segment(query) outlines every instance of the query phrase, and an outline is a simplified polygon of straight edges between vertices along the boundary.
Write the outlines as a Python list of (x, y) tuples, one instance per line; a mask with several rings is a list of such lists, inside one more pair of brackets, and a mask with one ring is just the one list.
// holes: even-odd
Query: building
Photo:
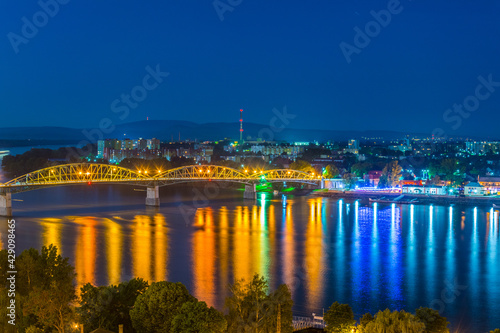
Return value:
[(470, 196), (483, 196), (487, 194), (487, 192), (484, 186), (477, 182), (469, 182), (464, 188), (464, 194)]
[(447, 195), (446, 188), (442, 186), (432, 185), (403, 185), (402, 188), (402, 193), (411, 194), (419, 194), (440, 195)]
[(359, 144), (359, 140), (355, 139), (351, 139), (348, 143), (348, 147), (345, 149), (344, 150), (345, 153), (359, 154), (359, 150), (360, 148)]
[(483, 186), (487, 192), (495, 194), (500, 192), (500, 177), (479, 177), (479, 184)]
[(332, 179), (324, 180), (324, 188), (327, 189), (336, 189), (343, 190), (345, 189), (344, 182), (342, 178), (336, 178)]
[(382, 175), (382, 171), (371, 170), (373, 171), (369, 171), (364, 177), (365, 180), (368, 184), (368, 186), (375, 187), (377, 187), (379, 183), (381, 175)]

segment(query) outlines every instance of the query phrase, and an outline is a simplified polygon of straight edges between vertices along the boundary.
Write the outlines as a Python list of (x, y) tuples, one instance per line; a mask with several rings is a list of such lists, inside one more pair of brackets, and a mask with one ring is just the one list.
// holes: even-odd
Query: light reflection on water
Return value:
[[(189, 204), (191, 199), (181, 189), (162, 194), (162, 207), (158, 210), (144, 209), (143, 198), (136, 193), (98, 188), (97, 193), (83, 187), (81, 192), (66, 188), (45, 190), (54, 196), (37, 196), (42, 190), (19, 195), (25, 202), (15, 204), (18, 250), (51, 244), (56, 244), (76, 268), (78, 287), (88, 282), (101, 285), (114, 284), (137, 276), (149, 281), (169, 280), (183, 282), (196, 297), (221, 309), (228, 292), (228, 285), (236, 279), (249, 279), (255, 273), (267, 276), (273, 289), (280, 283), (287, 283), (291, 288), (295, 303), (294, 312), (299, 315), (308, 315), (327, 307), (334, 301), (351, 304), (356, 315), (387, 308), (413, 310), (420, 306), (434, 306), (453, 322), (470, 331), (479, 330), (485, 331), (500, 326), (500, 319), (496, 314), (500, 312), (499, 212), (489, 208), (373, 204), (313, 197), (288, 198), (286, 205), (266, 194), (253, 201), (243, 200), (233, 192), (196, 211), (187, 226), (177, 206), (181, 202)], [(5, 244), (6, 230), (2, 223), (2, 248)], [(448, 288), (454, 284), (467, 287), (456, 291)], [(59, 202), (52, 204), (50, 200), (57, 197)], [(102, 204), (110, 199), (108, 206)]]

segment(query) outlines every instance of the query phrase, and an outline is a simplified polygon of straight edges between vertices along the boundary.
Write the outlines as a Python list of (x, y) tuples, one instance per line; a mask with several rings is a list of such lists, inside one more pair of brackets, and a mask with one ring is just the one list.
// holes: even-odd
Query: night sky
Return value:
[[(362, 130), (392, 130), (427, 133), (441, 127), (446, 134), (497, 134), (500, 122), (500, 1), (426, 1), (422, 0), (380, 1), (296, 1), (218, 0), (219, 14), (212, 0), (118, 1), (72, 0), (59, 5), (58, 12), (52, 17), (37, 13), (42, 9), (36, 1), (2, 1), (0, 5), (0, 26), (3, 37), (0, 46), (0, 127), (35, 126), (97, 127), (101, 119), (108, 118), (117, 123), (149, 119), (170, 119), (202, 122), (236, 122), (239, 118), (239, 109), (243, 107), (245, 121), (267, 124), (273, 116), (272, 109), (286, 106), (289, 113), (297, 116), (288, 126), (295, 128)], [(348, 62), (340, 46), (343, 41), (353, 51), (356, 26), (363, 31), (369, 24), (370, 41), (362, 40)], [(393, 11), (387, 24), (387, 16), (380, 15), (385, 27), (375, 23), (371, 11), (378, 12), (389, 8)], [(141, 100), (128, 108), (120, 98), (133, 90)], [(36, 34), (25, 27), (23, 36), (23, 16), (32, 23), (35, 16), (40, 26)], [(162, 73), (157, 83), (152, 77), (143, 84), (144, 77), (158, 66)], [(470, 104), (460, 112), (446, 109), (465, 102)], [(489, 87), (481, 86), (480, 76), (490, 82)]]

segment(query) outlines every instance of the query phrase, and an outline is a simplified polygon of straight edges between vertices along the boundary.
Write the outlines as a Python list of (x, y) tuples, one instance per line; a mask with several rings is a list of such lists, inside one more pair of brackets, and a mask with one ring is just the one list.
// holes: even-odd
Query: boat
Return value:
[(371, 202), (382, 203), (390, 203), (405, 204), (409, 204), (418, 203), (418, 199), (416, 198), (408, 199), (408, 200), (404, 198), (404, 195), (401, 195), (395, 198), (389, 198), (383, 197), (375, 199), (373, 198), (369, 198), (370, 203)]

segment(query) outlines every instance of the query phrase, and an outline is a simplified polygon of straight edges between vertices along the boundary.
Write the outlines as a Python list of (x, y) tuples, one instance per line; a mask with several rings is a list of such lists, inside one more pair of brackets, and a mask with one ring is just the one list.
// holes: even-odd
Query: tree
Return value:
[(338, 177), (340, 173), (339, 169), (334, 165), (332, 163), (331, 165), (327, 165), (323, 173), (323, 177), (327, 179), (330, 179)]
[(296, 160), (296, 161), (290, 164), (290, 169), (295, 170), (311, 173), (315, 172), (315, 170), (309, 162), (302, 160)]
[(293, 332), (293, 315), (292, 310), (293, 302), (290, 290), (286, 284), (280, 284), (276, 290), (269, 295), (268, 300), (267, 322), (267, 327), (269, 327), (269, 332), (277, 332), (278, 322), (279, 318), (282, 333), (289, 333)]
[(425, 333), (425, 324), (419, 320), (416, 316), (402, 310), (400, 311), (391, 311), (387, 309), (377, 313), (374, 320), (370, 322), (364, 327), (362, 332), (371, 333), (384, 333), (388, 332), (395, 333)]
[(363, 327), (364, 327), (369, 323), (374, 320), (373, 314), (372, 316), (371, 313), (367, 313), (363, 315), (360, 320), (360, 326)]
[(324, 319), (327, 326), (325, 330), (329, 333), (332, 332), (351, 332), (356, 322), (354, 319), (354, 315), (351, 307), (347, 304), (341, 304), (337, 302), (334, 302), (325, 314)]
[(490, 333), (500, 333), (500, 329), (497, 328), (497, 329), (490, 331)]
[(448, 327), (449, 323), (445, 317), (440, 316), (439, 312), (433, 309), (424, 307), (421, 307), (416, 310), (416, 316), (419, 320), (425, 324), (425, 333), (449, 333)]
[(398, 184), (400, 179), (402, 175), (402, 169), (398, 162), (399, 161), (390, 161), (385, 167), (382, 172), (381, 179), (380, 181), (382, 182), (382, 178), (384, 178), (388, 187), (393, 187)]
[(292, 308), (293, 302), (291, 298), (291, 293), (286, 285), (280, 285), (276, 291), (267, 295), (268, 285), (266, 279), (255, 274), (252, 280), (246, 285), (243, 279), (236, 281), (230, 288), (232, 295), (226, 299), (226, 306), (229, 311), (227, 318), (229, 332), (249, 331), (256, 332), (276, 332), (279, 318), (281, 326), (281, 332), (292, 332)]
[(442, 182), (440, 176), (438, 175), (433, 176), (429, 181), (428, 180), (426, 184), (435, 185), (441, 185)]
[(104, 286), (96, 287), (88, 283), (81, 288), (81, 294), (80, 307), (76, 310), (80, 317), (80, 322), (90, 331), (99, 328), (114, 330), (119, 324), (123, 324), (124, 332), (134, 332), (129, 313), (135, 302), (138, 296), (145, 292), (148, 287), (148, 283), (140, 278), (135, 278), (127, 282), (123, 282), (118, 285)]
[(362, 177), (372, 169), (372, 164), (367, 162), (360, 162), (362, 163), (357, 163), (351, 166), (351, 173), (355, 174), (358, 177)]
[(356, 182), (356, 178), (354, 174), (350, 173), (345, 173), (342, 178), (343, 178), (344, 186), (349, 189), (350, 189), (354, 186)]
[(172, 320), (170, 332), (174, 333), (178, 332), (209, 333), (221, 333), (226, 332), (227, 323), (222, 313), (221, 313), (212, 307), (208, 307), (205, 302), (192, 301), (194, 302), (187, 302), (183, 304), (178, 314)]
[(133, 308), (130, 312), (130, 315), (134, 329), (142, 333), (170, 332), (172, 326), (172, 321), (180, 311), (183, 304), (187, 302), (197, 302), (196, 298), (190, 295), (186, 287), (181, 283), (177, 283), (163, 281), (153, 283), (143, 294), (137, 297)]
[(23, 316), (27, 316), (29, 320), (24, 320), (27, 328), (29, 323), (40, 325), (46, 330), (54, 328), (60, 333), (64, 333), (69, 323), (73, 319), (74, 313), (72, 304), (76, 298), (75, 288), (73, 283), (76, 275), (73, 268), (68, 262), (69, 258), (63, 258), (57, 252), (57, 247), (51, 244), (47, 247), (43, 246), (40, 253), (34, 249), (24, 250), (17, 259), (19, 288), (18, 291), (21, 297), (20, 302), (23, 309)]

